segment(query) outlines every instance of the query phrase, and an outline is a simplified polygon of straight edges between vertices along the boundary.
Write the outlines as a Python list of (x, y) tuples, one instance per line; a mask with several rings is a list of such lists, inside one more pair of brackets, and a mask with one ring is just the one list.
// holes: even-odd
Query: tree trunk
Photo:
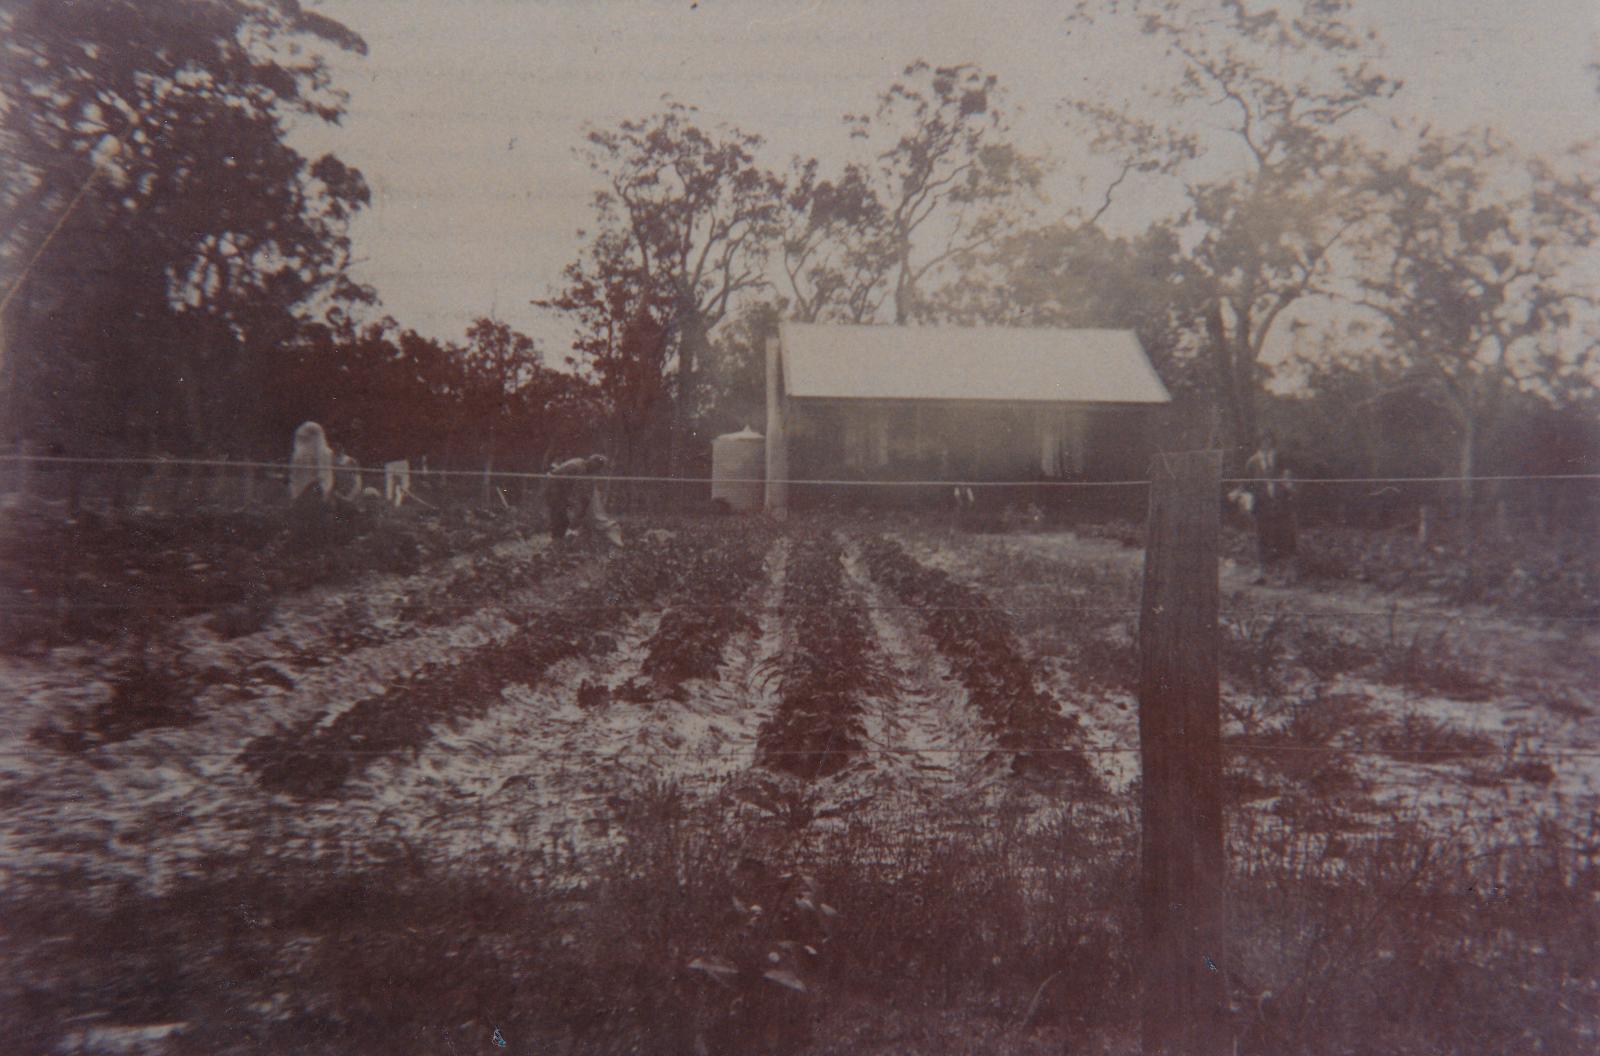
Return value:
[(698, 393), (698, 367), (709, 345), (708, 327), (698, 307), (687, 307), (682, 312), (679, 336), (678, 384), (669, 445), (668, 475), (677, 480), (687, 475), (691, 449), (699, 441), (693, 429)]
[(1246, 441), (1244, 434), (1245, 409), (1241, 405), (1234, 362), (1237, 343), (1235, 336), (1230, 334), (1222, 313), (1221, 301), (1214, 301), (1208, 306), (1205, 316), (1207, 343), (1211, 355), (1216, 402), (1222, 417), (1222, 430), (1221, 445), (1226, 452), (1229, 469), (1235, 471), (1242, 465), (1243, 459), (1236, 454)]
[(1469, 523), (1474, 514), (1475, 487), (1473, 479), (1476, 473), (1476, 459), (1477, 431), (1475, 423), (1470, 415), (1464, 414), (1461, 421), (1461, 436), (1458, 458), (1459, 491), (1461, 506), (1461, 516)]
[(899, 254), (899, 265), (894, 296), (895, 310), (895, 325), (906, 325), (909, 321), (914, 304), (915, 285), (911, 277), (911, 267), (909, 257), (909, 244), (903, 244)]

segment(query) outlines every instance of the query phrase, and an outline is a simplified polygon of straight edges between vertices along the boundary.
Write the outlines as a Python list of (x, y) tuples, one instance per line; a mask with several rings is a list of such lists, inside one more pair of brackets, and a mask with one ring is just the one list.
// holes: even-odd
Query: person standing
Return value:
[(1291, 475), (1281, 462), (1274, 434), (1269, 430), (1262, 433), (1257, 451), (1247, 460), (1245, 470), (1250, 482), (1251, 507), (1256, 523), (1261, 582), (1290, 568), (1297, 549), (1297, 525)]

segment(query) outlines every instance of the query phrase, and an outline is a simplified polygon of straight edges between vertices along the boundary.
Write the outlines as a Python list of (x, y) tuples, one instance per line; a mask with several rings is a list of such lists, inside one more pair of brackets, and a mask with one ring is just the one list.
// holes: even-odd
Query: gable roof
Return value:
[(779, 330), (785, 390), (792, 397), (1163, 404), (1171, 399), (1132, 330), (923, 327), (782, 323)]

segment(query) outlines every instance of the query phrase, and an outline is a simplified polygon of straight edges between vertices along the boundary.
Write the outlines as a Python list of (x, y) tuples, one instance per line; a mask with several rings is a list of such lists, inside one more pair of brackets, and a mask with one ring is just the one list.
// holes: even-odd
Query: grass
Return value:
[(1577, 529), (1556, 533), (1524, 532), (1501, 536), (1481, 527), (1475, 535), (1457, 523), (1423, 546), (1411, 530), (1378, 531), (1322, 525), (1302, 533), (1298, 566), (1303, 577), (1316, 582), (1367, 582), (1386, 590), (1437, 596), (1456, 604), (1484, 604), (1506, 614), (1554, 617), (1592, 617), (1600, 614), (1600, 554), (1592, 544), (1592, 531)]
[[(598, 1053), (780, 1052), (809, 1053), (1128, 1051), (1138, 1030), (1134, 818), (1124, 810), (1065, 810), (1037, 819), (1016, 799), (925, 839), (890, 834), (863, 820), (827, 833), (721, 794), (696, 806), (670, 784), (655, 784), (614, 805), (623, 839), (601, 870), (537, 881), (514, 861), (422, 865), (418, 855), (389, 868), (349, 871), (332, 859), (294, 859), (264, 843), (159, 896), (123, 891), (90, 903), (74, 882), (5, 895), (1, 994), (16, 1051), (52, 1051), (76, 1024), (184, 1023), (170, 1052), (424, 1053), (487, 1051), (497, 1030), (514, 1050)], [(1225, 959), (1240, 1053), (1590, 1053), (1600, 1017), (1596, 839), (1551, 825), (1511, 838), (1439, 838), (1396, 814), (1373, 835), (1313, 844), (1277, 837), (1241, 815), (1229, 891), (1233, 952)], [(803, 992), (764, 978), (771, 954), (804, 956)]]
[(1482, 701), (1492, 699), (1499, 687), (1495, 680), (1481, 673), (1482, 663), (1463, 654), (1460, 647), (1443, 631), (1430, 636), (1418, 631), (1406, 636), (1392, 630), (1380, 656), (1378, 674), (1386, 684), (1463, 701)]
[(1398, 761), (1416, 763), (1438, 763), (1470, 761), (1474, 757), (1492, 754), (1496, 751), (1497, 744), (1484, 734), (1459, 728), (1443, 720), (1432, 718), (1416, 712), (1407, 712), (1399, 722), (1379, 729), (1374, 739), (1378, 748), (1386, 755)]
[(1316, 797), (1338, 796), (1364, 791), (1364, 784), (1358, 776), (1353, 755), (1344, 750), (1346, 734), (1358, 734), (1379, 722), (1363, 694), (1349, 692), (1313, 691), (1309, 696), (1288, 703), (1267, 719), (1252, 715), (1242, 735), (1228, 739), (1235, 761), (1235, 787), (1258, 794), (1286, 791)]

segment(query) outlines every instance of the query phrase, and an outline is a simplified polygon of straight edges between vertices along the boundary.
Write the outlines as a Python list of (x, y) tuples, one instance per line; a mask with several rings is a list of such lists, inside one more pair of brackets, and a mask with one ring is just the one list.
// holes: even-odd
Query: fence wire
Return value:
[[(737, 477), (605, 474), (583, 478), (603, 482), (682, 484), (786, 484), (795, 486), (1029, 488), (1104, 488), (1149, 486), (1148, 479), (1092, 480), (1025, 479), (1003, 480)], [(171, 459), (148, 457), (89, 457), (11, 454), (0, 455), (0, 463), (37, 465), (132, 466), (168, 468), (250, 469), (286, 473), (299, 467), (287, 462), (216, 459)], [(1588, 481), (1600, 481), (1600, 473), (1576, 473), (1568, 474), (1507, 474), (1472, 476), (1448, 475), (1437, 476), (1295, 477), (1285, 481), (1292, 485), (1365, 485)], [(413, 476), (517, 480), (571, 479), (543, 471), (537, 472), (491, 469), (436, 469), (411, 466)], [(359, 474), (381, 478), (386, 470), (382, 464), (370, 466), (352, 465), (317, 467), (339, 474)], [(1260, 483), (1259, 477), (1224, 477), (1219, 482), (1224, 485)]]

